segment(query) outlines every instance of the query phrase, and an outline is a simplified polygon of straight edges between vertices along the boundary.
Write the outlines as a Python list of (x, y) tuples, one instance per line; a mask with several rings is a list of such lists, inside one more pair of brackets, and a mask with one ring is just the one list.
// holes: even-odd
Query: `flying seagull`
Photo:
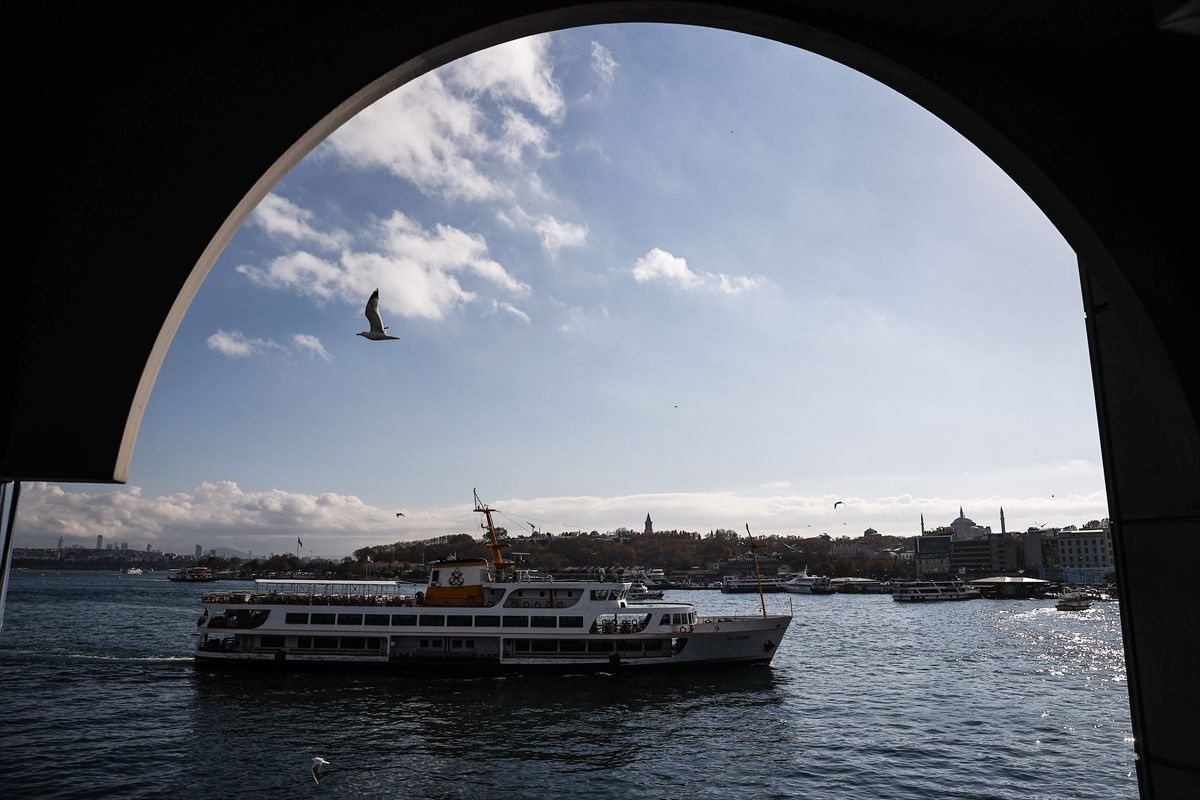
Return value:
[(396, 512), (396, 516), (398, 517), (405, 516), (403, 512)]
[(312, 767), (311, 769), (313, 778), (315, 783), (319, 784), (319, 774), (322, 767), (329, 765), (328, 761), (321, 757), (314, 757), (312, 760)]
[(844, 501), (838, 501), (834, 503), (833, 507), (836, 509), (838, 505), (844, 504)]
[(379, 292), (377, 288), (369, 298), (365, 308), (365, 315), (370, 325), (370, 329), (356, 334), (367, 339), (376, 341), (389, 340), (395, 340), (400, 338), (387, 333), (387, 326), (383, 325), (378, 309), (379, 303)]

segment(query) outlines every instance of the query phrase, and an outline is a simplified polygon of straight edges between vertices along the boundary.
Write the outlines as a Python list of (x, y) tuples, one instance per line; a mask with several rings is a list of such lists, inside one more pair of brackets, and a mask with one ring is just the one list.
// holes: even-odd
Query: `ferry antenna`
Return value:
[(492, 509), (480, 501), (477, 491), (473, 489), (475, 506), (473, 511), (484, 514), (485, 522), (480, 526), (487, 531), (487, 539), (486, 546), (491, 550), (493, 558), (493, 565), (499, 572), (515, 566), (515, 562), (506, 560), (501, 550), (507, 545), (500, 543), (492, 517)]
[(765, 606), (765, 600), (763, 591), (761, 574), (757, 557), (757, 552), (759, 545), (758, 541), (754, 539), (750, 531), (748, 523), (746, 523), (746, 527), (752, 558), (760, 600), (760, 604), (763, 618), (767, 619), (767, 612)]

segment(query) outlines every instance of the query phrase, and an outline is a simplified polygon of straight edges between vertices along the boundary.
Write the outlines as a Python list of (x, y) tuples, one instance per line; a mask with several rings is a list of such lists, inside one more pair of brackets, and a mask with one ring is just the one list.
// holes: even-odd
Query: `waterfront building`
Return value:
[(1057, 529), (1038, 529), (1034, 528), (1021, 535), (1024, 564), (1027, 573), (1049, 580), (1058, 580), (1062, 577), (1057, 544)]
[(202, 556), (202, 547), (198, 543), (195, 547), (195, 555), (197, 558)]
[(846, 537), (839, 537), (830, 544), (829, 552), (832, 557), (839, 558), (870, 558), (878, 548), (874, 543), (868, 542), (865, 538), (853, 539)]
[(952, 541), (950, 547), (950, 571), (955, 574), (983, 575), (998, 575), (1014, 573), (1021, 567), (1020, 556), (1020, 545), (1018, 541), (1006, 535), (989, 533), (983, 538), (976, 538)]
[(950, 574), (950, 545), (953, 534), (935, 531), (915, 537), (914, 550), (915, 575), (919, 579)]
[(97, 535), (96, 540), (96, 550), (103, 550), (103, 534)]
[(1091, 530), (1061, 531), (1057, 534), (1058, 556), (1062, 573), (1061, 580), (1067, 584), (1099, 585), (1106, 584), (1112, 580), (1115, 569), (1110, 528), (1105, 528)]

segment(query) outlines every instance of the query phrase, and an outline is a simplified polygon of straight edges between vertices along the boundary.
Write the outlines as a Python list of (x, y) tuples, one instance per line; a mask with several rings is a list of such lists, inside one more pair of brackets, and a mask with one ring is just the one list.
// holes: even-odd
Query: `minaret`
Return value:
[(652, 521), (650, 515), (648, 514), (645, 521), (645, 535), (651, 535), (653, 531), (652, 528)]
[(923, 517), (923, 512), (920, 517), (921, 523), (921, 534), (924, 535), (925, 533), (925, 529)]
[(965, 516), (964, 511), (963, 513), (963, 509), (960, 505), (960, 518), (964, 518)]
[(1006, 532), (1005, 523), (1005, 518), (1003, 509), (1001, 506), (1000, 511), (1001, 533), (1003, 536)]

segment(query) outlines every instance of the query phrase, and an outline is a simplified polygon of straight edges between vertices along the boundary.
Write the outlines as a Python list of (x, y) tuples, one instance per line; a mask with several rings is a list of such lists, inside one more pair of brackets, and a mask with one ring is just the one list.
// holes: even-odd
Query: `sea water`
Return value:
[[(939, 604), (900, 604), (885, 595), (767, 595), (768, 611), (791, 609), (795, 617), (770, 666), (683, 674), (443, 679), (373, 671), (226, 670), (195, 665), (191, 656), (202, 593), (248, 583), (185, 584), (166, 581), (166, 574), (15, 571), (11, 580), (0, 642), (0, 749), (4, 759), (0, 796), (7, 798), (614, 798), (813, 798), (1119, 800), (1138, 797), (1118, 603), (1098, 602), (1085, 612), (1058, 612), (1052, 600), (980, 600)], [(760, 613), (758, 595), (727, 595), (714, 591), (667, 591), (665, 600), (695, 602), (699, 613)], [(317, 784), (309, 770), (315, 755), (330, 761)]]

